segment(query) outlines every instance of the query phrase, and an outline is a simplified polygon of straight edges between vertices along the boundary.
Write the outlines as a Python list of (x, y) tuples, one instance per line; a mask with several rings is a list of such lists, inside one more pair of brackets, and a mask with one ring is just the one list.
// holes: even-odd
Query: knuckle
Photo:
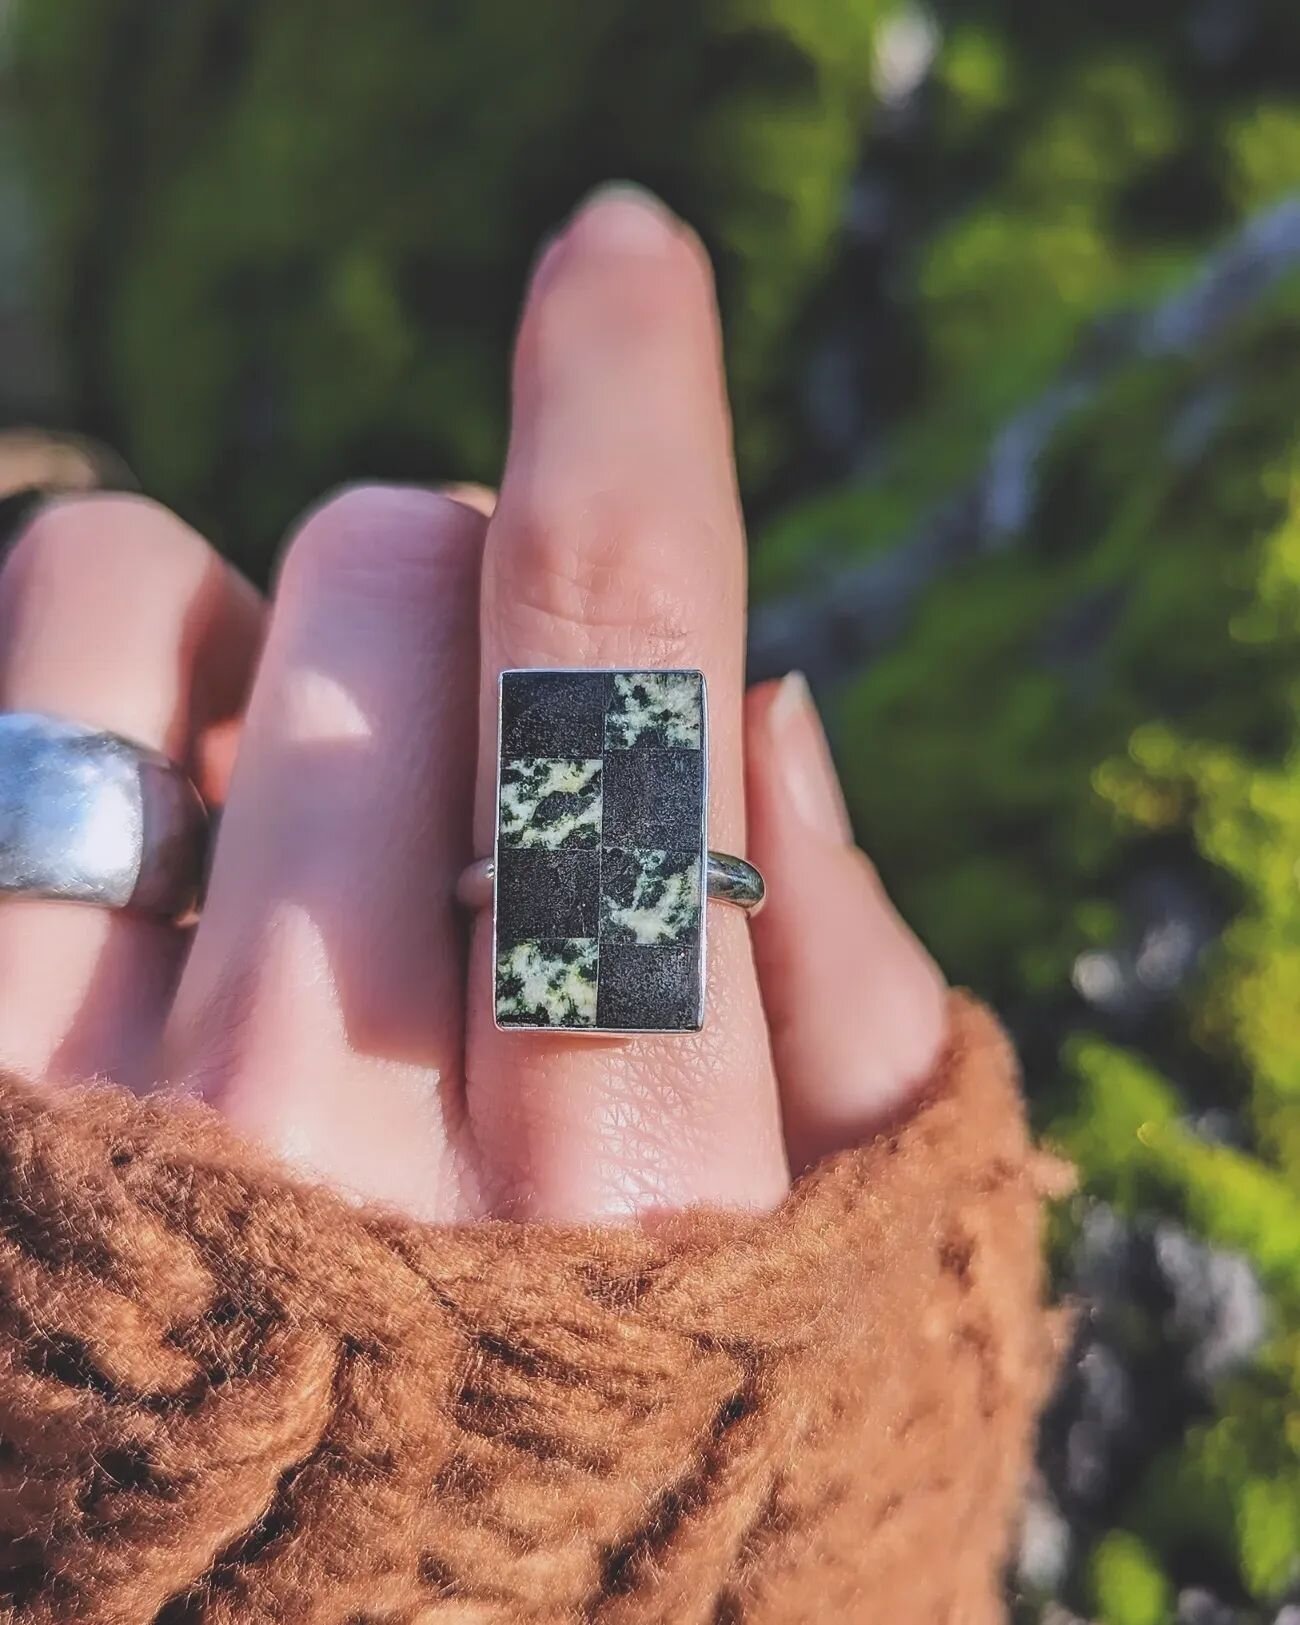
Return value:
[(698, 637), (699, 630), (680, 567), (684, 538), (617, 499), (552, 490), (504, 518), (503, 552), (513, 563), (501, 580), (494, 609), (499, 621), (509, 622), (511, 635), (526, 637), (528, 642), (579, 644), (589, 654), (633, 647), (665, 665), (684, 659)]
[(352, 569), (365, 560), (377, 534), (392, 529), (391, 491), (382, 485), (349, 485), (332, 493), (307, 514), (289, 540), (280, 565), (280, 589), (306, 584), (321, 576)]
[(150, 498), (133, 494), (101, 494), (57, 499), (38, 510), (15, 545), (6, 564), (5, 581), (26, 593), (47, 589), (59, 591), (92, 575), (98, 592), (110, 595), (137, 588), (142, 579), (183, 590), (217, 562), (217, 556), (209, 544), (170, 510)]
[(475, 538), (481, 534), (483, 518), (462, 504), (436, 492), (412, 487), (360, 483), (335, 492), (305, 518), (285, 550), (279, 572), (278, 597), (344, 591), (389, 600), (405, 596), (433, 580), (445, 580), (448, 569), (476, 561)]

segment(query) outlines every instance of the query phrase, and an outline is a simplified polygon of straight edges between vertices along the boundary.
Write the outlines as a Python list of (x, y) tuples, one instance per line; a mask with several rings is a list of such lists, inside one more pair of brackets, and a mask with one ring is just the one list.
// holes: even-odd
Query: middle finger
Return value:
[(463, 992), (462, 926), (451, 893), (470, 846), (466, 798), (474, 758), (476, 631), (482, 516), (432, 491), (380, 487), (349, 490), (313, 513), (285, 556), (265, 650), (251, 697), (204, 913), (167, 1029), (168, 1074), (200, 1089), (240, 1127), (353, 1192), (396, 1204), (427, 1219), (463, 1218), (475, 1208), (473, 1173), (459, 1137)]
[[(544, 258), (534, 278), (518, 340), (511, 445), (484, 566), (480, 759), (475, 828), (479, 852), (490, 851), (495, 818), (496, 697), (499, 672), (508, 667), (699, 667), (707, 676), (711, 711), (711, 827), (718, 845), (742, 852), (744, 832), (741, 724), (745, 570), (711, 277), (696, 239), (654, 201), (617, 191), (591, 200)], [(479, 921), (471, 966), (468, 1110), (498, 1211), (578, 1220), (700, 1201), (760, 1207), (778, 1201), (788, 1183), (767, 1037), (745, 922), (729, 910), (711, 921), (707, 1027), (702, 1033), (603, 1039), (497, 1031), (492, 1020), (491, 922)]]

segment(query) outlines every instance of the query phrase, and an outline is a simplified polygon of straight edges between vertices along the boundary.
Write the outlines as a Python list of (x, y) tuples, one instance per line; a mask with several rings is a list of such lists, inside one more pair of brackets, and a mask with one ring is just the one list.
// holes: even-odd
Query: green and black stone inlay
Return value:
[(527, 758), (502, 763), (500, 790), (500, 831), (503, 844), (524, 847), (598, 846), (601, 838), (602, 810), (601, 782), (602, 766), (601, 760)]
[(513, 848), (502, 846), (498, 853), (496, 888), (496, 930), (498, 944), (511, 944), (532, 939), (595, 937), (599, 933), (601, 862), (599, 851), (588, 848), (549, 850), (545, 848)]
[(613, 749), (701, 749), (703, 724), (699, 674), (691, 672), (636, 672), (613, 674), (613, 694), (606, 715), (606, 747)]
[(702, 1022), (705, 829), (704, 776), (706, 733), (703, 680), (698, 672), (519, 671), (502, 674), (495, 932), (497, 1021), (501, 1026), (621, 1031), (696, 1030)]
[(499, 950), (497, 958), (496, 989), (497, 1020), (501, 1025), (592, 1027), (596, 1021), (598, 944), (592, 938), (555, 941), (527, 941)]
[(703, 797), (703, 753), (693, 750), (652, 750), (608, 751), (602, 776), (603, 819), (601, 840), (607, 845), (644, 850), (694, 850), (700, 846)]
[(700, 867), (698, 855), (690, 852), (635, 851), (605, 848), (602, 865), (600, 941), (647, 945), (694, 941), (698, 933), (700, 916)]

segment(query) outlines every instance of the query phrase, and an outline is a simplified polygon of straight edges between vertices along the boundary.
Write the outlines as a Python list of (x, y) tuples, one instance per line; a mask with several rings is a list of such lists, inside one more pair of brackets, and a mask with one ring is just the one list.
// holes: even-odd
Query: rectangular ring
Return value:
[(500, 677), (493, 921), (494, 1007), (497, 1026), (514, 1030), (560, 1030), (592, 1034), (699, 1031), (704, 1021), (708, 778), (707, 700), (703, 674), (696, 670), (574, 670), (506, 670)]

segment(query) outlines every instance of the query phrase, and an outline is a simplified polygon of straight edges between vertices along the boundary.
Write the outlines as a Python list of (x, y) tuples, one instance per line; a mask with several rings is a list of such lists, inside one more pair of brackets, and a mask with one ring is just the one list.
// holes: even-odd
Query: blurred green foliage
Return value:
[[(1079, 1163), (1088, 1192), (1131, 1214), (1175, 1214), (1212, 1243), (1246, 1254), (1271, 1292), (1276, 1325), (1259, 1367), (1224, 1388), (1214, 1412), (1153, 1462), (1120, 1511), (1127, 1527), (1100, 1541), (1090, 1561), (1091, 1596), (1107, 1625), (1166, 1620), (1173, 1572), (1193, 1542), (1261, 1605), (1296, 1581), (1300, 1548), (1300, 636), (1300, 281), (1291, 281), (1220, 340), (1183, 359), (1134, 361), (1060, 431), (1045, 461), (1026, 531), (1002, 554), (978, 560), (930, 588), (906, 637), (845, 694), (838, 719), (851, 798), (867, 842), (942, 961), (1017, 1016), (1040, 1084), (1040, 1123)], [(1171, 873), (1223, 923), (1191, 983), (1127, 1022), (1087, 1009), (1070, 985), (1088, 956), (1131, 947), (1134, 877)], [(1241, 1110), (1244, 1145), (1213, 1144), (1195, 1129), (1195, 1111), (1217, 1103)]]
[[(1285, 726), (1297, 651), (1290, 630), (1247, 638), (1232, 612), (1261, 616), (1246, 551), (1274, 522), (1290, 476), (1285, 462), (1300, 363), (1300, 329), (1289, 290), (1241, 331), (1187, 360), (1139, 360), (1108, 385), (1097, 402), (1068, 422), (1048, 451), (1026, 536), (940, 581), (926, 594), (906, 639), (853, 687), (842, 704), (842, 730), (872, 748), (847, 754), (846, 775), (876, 844), (888, 850), (912, 908), (936, 926), (944, 961), (1001, 997), (1059, 986), (1081, 945), (1108, 939), (1115, 909), (1087, 899), (1114, 860), (1113, 808), (1092, 782), (1134, 729), (1163, 710), (1211, 730), (1233, 721), (1262, 740)], [(1182, 419), (1198, 438), (1182, 453), (1172, 447), (1184, 409), (1205, 414)], [(890, 761), (892, 782), (899, 794), (884, 796), (875, 764)], [(970, 906), (952, 909), (954, 886)], [(1287, 590), (1274, 568), (1269, 590)]]
[[(1082, 8), (1061, 0), (952, 0), (934, 8), (947, 25), (919, 137), (885, 146), (876, 161), (904, 218), (885, 249), (888, 323), (905, 334), (868, 386), (897, 406), (867, 481), (820, 492), (769, 528), (755, 559), (755, 586), (768, 593), (797, 587), (810, 566), (891, 546), (942, 492), (968, 475), (1006, 414), (1047, 383), (1066, 360), (1107, 352), (1107, 314), (1139, 304), (1184, 277), (1202, 252), (1244, 215), (1300, 186), (1300, 125), (1292, 83), (1300, 30), (1293, 7), (1281, 0), (1216, 7), (1191, 0), (1158, 0), (1139, 6), (1112, 0)], [(1217, 26), (1229, 36), (1219, 44), (1197, 33)]]
[(1172, 1616), (1173, 1596), (1169, 1584), (1150, 1552), (1136, 1537), (1124, 1532), (1114, 1532), (1099, 1543), (1092, 1565), (1092, 1582), (1095, 1603), (1101, 1617), (1111, 1625), (1166, 1625)]
[[(1271, 1331), (1257, 1361), (1218, 1385), (1191, 1423), (1164, 1437), (1073, 1554), (1065, 1600), (1107, 1625), (1167, 1625), (1184, 1586), (1209, 1583), (1242, 1620), (1267, 1620), (1300, 1579), (1300, 278), (1289, 279), (1210, 341), (1161, 354), (1133, 341), (1129, 318), (1183, 283), (1236, 223), (1300, 189), (1300, 121), (1279, 77), (1300, 46), (1300, 15), (1276, 6), (1249, 7), (1249, 44), (1216, 67), (1188, 43), (1202, 8), (954, 5), (933, 80), (927, 132), (895, 170), (934, 210), (896, 258), (896, 319), (911, 329), (915, 381), (865, 475), (796, 504), (760, 537), (755, 574), (762, 594), (778, 595), (906, 543), (985, 460), (994, 433), (1065, 377), (1083, 385), (1032, 468), (1018, 517), (925, 587), (891, 647), (839, 693), (835, 731), (857, 825), (903, 906), (952, 973), (996, 1000), (1021, 1034), (1040, 1127), (1079, 1162), (1085, 1192), (1062, 1220), (1063, 1237), (1097, 1199), (1132, 1217), (1167, 1215), (1210, 1243), (1247, 1256), (1270, 1295)], [(1154, 895), (1195, 942), (1177, 975), (1149, 965)], [(1233, 1143), (1218, 1143), (1199, 1123), (1217, 1109), (1235, 1125)], [(1174, 1340), (1142, 1357), (1179, 1362)]]
[(740, 449), (751, 467), (771, 460), (773, 382), (799, 301), (828, 253), (870, 105), (871, 30), (882, 0), (684, 0), (529, 3), (525, 0), (453, 0), (429, 7), (379, 0), (363, 9), (339, 0), (160, 5), (151, 0), (30, 0), (17, 8), (15, 71), (50, 232), (51, 300), (68, 347), (84, 418), (127, 456), (143, 482), (250, 561), (264, 561), (284, 523), (326, 485), (361, 473), (496, 481), (503, 444), (508, 347), (520, 288), (537, 245), (590, 185), (624, 174), (657, 188), (701, 228), (715, 254), (729, 312), (729, 364), (738, 389)]

